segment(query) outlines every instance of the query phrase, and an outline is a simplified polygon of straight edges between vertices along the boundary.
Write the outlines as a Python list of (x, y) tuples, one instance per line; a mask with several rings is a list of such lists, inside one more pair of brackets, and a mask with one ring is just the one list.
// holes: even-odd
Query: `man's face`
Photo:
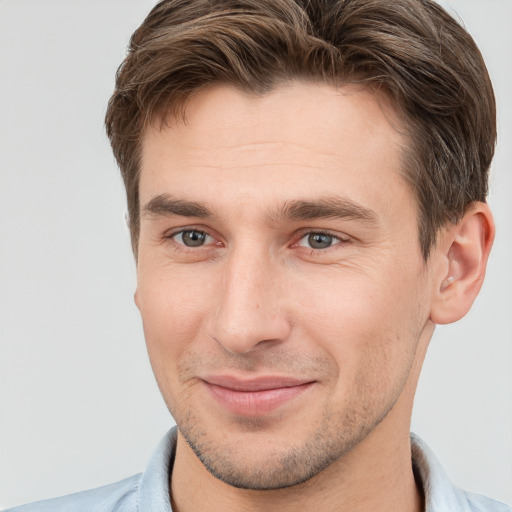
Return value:
[(163, 396), (183, 435), (207, 468), (220, 479), (235, 486), (259, 489), (284, 487), (305, 481), (370, 438), (407, 428), (420, 355), (431, 334), (429, 268), (421, 257), (417, 227), (417, 206), (410, 187), (401, 175), (401, 155), (406, 142), (396, 129), (398, 122), (383, 98), (349, 87), (335, 89), (326, 85), (293, 83), (258, 98), (221, 85), (195, 95), (187, 107), (187, 122), (149, 128), (144, 139), (140, 185), (141, 221), (136, 302), (141, 312), (150, 359)]

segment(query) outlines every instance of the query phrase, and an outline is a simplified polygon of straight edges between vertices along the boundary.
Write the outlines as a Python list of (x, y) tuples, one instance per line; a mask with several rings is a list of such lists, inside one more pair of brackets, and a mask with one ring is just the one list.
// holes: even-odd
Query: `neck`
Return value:
[(171, 485), (173, 512), (187, 512), (197, 510), (206, 510), (210, 512), (259, 511), (273, 510), (283, 512), (298, 510), (320, 512), (347, 510), (354, 512), (367, 512), (378, 510), (382, 512), (421, 512), (423, 508), (423, 497), (416, 484), (412, 469), (409, 433), (394, 436), (389, 443), (383, 444), (379, 434), (387, 426), (381, 424), (349, 454), (303, 484), (279, 490), (257, 491), (234, 488), (212, 476), (204, 467), (191, 450), (184, 439), (179, 434), (177, 450)]

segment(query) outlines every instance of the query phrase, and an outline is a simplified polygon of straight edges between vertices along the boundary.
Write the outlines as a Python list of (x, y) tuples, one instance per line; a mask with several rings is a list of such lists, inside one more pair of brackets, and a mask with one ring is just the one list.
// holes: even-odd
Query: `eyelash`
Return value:
[[(203, 244), (196, 246), (187, 246), (183, 241), (179, 243), (176, 239), (181, 235), (181, 238), (187, 232), (200, 234), (198, 235), (215, 240), (215, 238), (206, 231), (201, 229), (195, 228), (183, 228), (179, 230), (169, 233), (164, 236), (164, 241), (169, 241), (174, 242), (176, 250), (187, 252), (198, 251), (205, 248), (210, 246)], [(217, 242), (213, 245), (219, 246), (223, 246), (222, 242)]]
[[(349, 237), (343, 237), (339, 235), (336, 235), (328, 231), (318, 230), (310, 230), (302, 233), (297, 242), (292, 245), (296, 246), (303, 247), (313, 252), (325, 252), (332, 248), (341, 244), (345, 244), (350, 241)], [(323, 248), (315, 248), (315, 247), (299, 245), (301, 241), (312, 236), (323, 236), (328, 237), (333, 240), (327, 247)]]
[[(336, 235), (328, 231), (320, 230), (309, 230), (302, 233), (290, 247), (302, 247), (313, 254), (323, 253), (328, 251), (332, 248), (342, 244), (346, 244), (350, 242), (350, 237), (346, 236), (346, 238), (339, 235)], [(179, 242), (175, 239), (181, 235), (182, 238), (186, 232), (196, 233), (207, 238), (216, 239), (205, 230), (195, 228), (184, 228), (165, 235), (165, 241), (169, 240), (174, 242), (177, 250), (188, 252), (204, 250), (212, 244), (203, 244), (195, 246), (186, 245), (183, 241)], [(315, 236), (315, 235), (328, 237), (332, 239), (332, 243), (326, 247), (322, 248), (317, 248), (309, 246), (300, 245), (300, 242), (308, 237)], [(218, 247), (222, 247), (225, 245), (219, 241), (213, 244)]]

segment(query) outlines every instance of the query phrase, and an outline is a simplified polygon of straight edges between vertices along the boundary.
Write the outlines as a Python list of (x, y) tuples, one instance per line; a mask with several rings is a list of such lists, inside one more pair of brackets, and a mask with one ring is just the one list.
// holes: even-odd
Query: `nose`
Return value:
[(259, 348), (284, 341), (290, 335), (291, 325), (284, 308), (280, 274), (280, 270), (276, 264), (271, 262), (271, 258), (266, 255), (244, 254), (240, 251), (227, 259), (222, 268), (221, 287), (219, 291), (217, 307), (212, 320), (210, 334), (224, 349), (234, 354), (248, 353)]

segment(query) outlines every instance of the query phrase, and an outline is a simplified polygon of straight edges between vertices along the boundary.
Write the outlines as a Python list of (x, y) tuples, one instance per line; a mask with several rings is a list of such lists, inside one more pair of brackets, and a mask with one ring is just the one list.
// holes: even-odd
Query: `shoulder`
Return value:
[(137, 508), (137, 494), (142, 474), (138, 474), (121, 481), (94, 489), (80, 492), (57, 498), (45, 500), (24, 505), (6, 510), (3, 512), (120, 512), (136, 512)]
[(163, 438), (151, 458), (145, 471), (119, 482), (94, 489), (61, 497), (28, 504), (6, 510), (3, 512), (163, 512), (172, 512), (169, 496), (169, 480), (173, 465), (177, 436), (177, 430), (174, 426)]
[(463, 510), (468, 510), (468, 512), (512, 512), (512, 508), (509, 506), (503, 503), (479, 494), (472, 493), (458, 489), (460, 500), (467, 507)]
[(424, 441), (414, 434), (411, 434), (411, 445), (413, 469), (418, 482), (422, 486), (426, 504), (426, 512), (512, 512), (512, 508), (500, 502), (484, 496), (465, 491), (452, 484), (438, 460)]

